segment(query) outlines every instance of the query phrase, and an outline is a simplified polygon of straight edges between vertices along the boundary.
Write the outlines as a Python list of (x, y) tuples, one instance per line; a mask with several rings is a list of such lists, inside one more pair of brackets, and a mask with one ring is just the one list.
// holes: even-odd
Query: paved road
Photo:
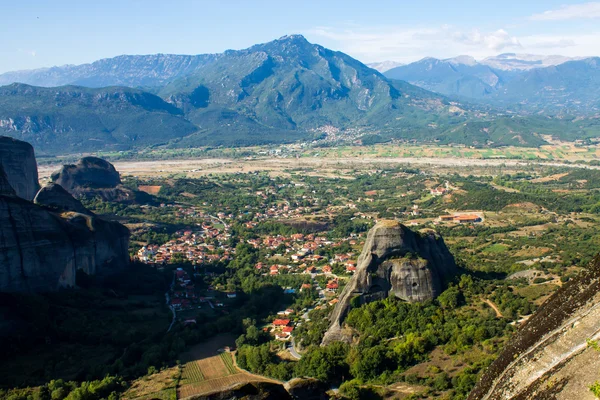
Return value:
[(293, 337), (292, 336), (291, 345), (288, 349), (289, 351), (292, 356), (293, 357), (297, 359), (301, 359), (302, 356), (296, 351), (295, 346), (295, 342)]

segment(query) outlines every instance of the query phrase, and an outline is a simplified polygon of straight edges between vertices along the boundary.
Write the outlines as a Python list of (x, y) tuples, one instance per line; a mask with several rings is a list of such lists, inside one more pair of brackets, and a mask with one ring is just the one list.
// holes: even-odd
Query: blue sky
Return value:
[(443, 58), (466, 53), (479, 59), (505, 52), (583, 56), (600, 55), (600, 2), (536, 1), (457, 1), (453, 2), (428, 0), (414, 1), (322, 0), (318, 1), (222, 0), (218, 1), (148, 0), (52, 0), (0, 0), (0, 72), (68, 64), (79, 64), (122, 54), (176, 53), (183, 54), (209, 53), (248, 47), (256, 43), (270, 41), (286, 34), (301, 33), (310, 41), (347, 53), (364, 62), (390, 60), (409, 62), (428, 56)]

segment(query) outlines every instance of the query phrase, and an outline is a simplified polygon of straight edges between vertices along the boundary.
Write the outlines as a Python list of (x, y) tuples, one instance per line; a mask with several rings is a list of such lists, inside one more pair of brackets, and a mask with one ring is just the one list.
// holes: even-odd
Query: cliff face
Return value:
[(78, 198), (88, 198), (99, 197), (104, 201), (131, 202), (135, 201), (136, 197), (135, 193), (129, 189), (122, 186), (120, 176), (118, 172), (113, 165), (105, 160), (95, 157), (83, 157), (77, 164), (71, 165), (65, 165), (59, 170), (55, 172), (51, 175), (52, 182), (61, 186), (72, 195)]
[(37, 166), (33, 147), (28, 143), (4, 136), (0, 136), (0, 163), (3, 168), (9, 183), (15, 191), (18, 196), (27, 200), (32, 201), (39, 188)]
[[(42, 190), (37, 205), (16, 196), (0, 165), (0, 291), (7, 292), (51, 291), (63, 286), (74, 286), (76, 272), (79, 268), (89, 274), (109, 273), (112, 269), (122, 268), (129, 263), (128, 247), (129, 233), (127, 228), (118, 223), (105, 221), (93, 215), (67, 193), (62, 191), (52, 196), (47, 196), (48, 192), (57, 189)], [(44, 205), (44, 198), (53, 200)], [(83, 213), (71, 211), (75, 208)], [(61, 195), (65, 201), (60, 201)]]
[(423, 236), (410, 230), (396, 221), (382, 221), (375, 225), (369, 232), (354, 275), (341, 294), (330, 318), (331, 324), (323, 340), (324, 344), (340, 340), (348, 341), (350, 338), (342, 332), (342, 325), (353, 298), (358, 297), (361, 304), (386, 297), (392, 293), (397, 297), (410, 302), (423, 301), (437, 297), (441, 293), (443, 281), (452, 276), (457, 271), (454, 259), (441, 238), (433, 233)]
[(577, 278), (568, 282), (544, 303), (532, 317), (523, 325), (494, 362), (486, 370), (468, 398), (472, 400), (479, 399), (595, 399), (588, 388), (600, 379), (600, 353), (587, 344), (588, 340), (600, 341), (600, 257), (597, 257), (586, 271)]

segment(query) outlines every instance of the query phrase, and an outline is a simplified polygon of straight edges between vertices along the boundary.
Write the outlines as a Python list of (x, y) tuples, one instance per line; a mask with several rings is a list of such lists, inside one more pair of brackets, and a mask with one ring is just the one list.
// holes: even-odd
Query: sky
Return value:
[(92, 62), (99, 59), (125, 54), (175, 53), (180, 54), (218, 53), (228, 49), (239, 49), (276, 39), (287, 34), (302, 34), (310, 41), (332, 49), (342, 51), (366, 63), (389, 60), (407, 63), (426, 57), (446, 58), (467, 54), (479, 59), (503, 53), (559, 54), (569, 56), (600, 56), (600, 2), (590, 2), (543, 0), (466, 1), (428, 0), (371, 0), (304, 0), (300, 1), (238, 0), (0, 0), (0, 72)]

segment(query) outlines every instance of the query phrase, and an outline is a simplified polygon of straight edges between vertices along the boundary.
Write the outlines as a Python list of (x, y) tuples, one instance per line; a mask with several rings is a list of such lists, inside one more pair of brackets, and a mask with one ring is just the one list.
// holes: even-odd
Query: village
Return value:
[[(214, 285), (200, 289), (195, 282), (213, 274), (204, 268), (219, 263), (227, 263), (233, 260), (237, 250), (232, 244), (231, 226), (244, 217), (243, 227), (251, 232), (264, 221), (288, 220), (314, 215), (313, 207), (291, 207), (287, 201), (272, 205), (266, 202), (257, 209), (248, 208), (242, 215), (224, 212), (207, 213), (197, 206), (187, 207), (180, 204), (160, 205), (163, 209), (189, 224), (191, 228), (175, 232), (172, 239), (160, 245), (145, 245), (137, 251), (136, 258), (142, 262), (163, 270), (168, 265), (188, 265), (174, 269), (173, 282), (167, 295), (168, 305), (179, 321), (186, 325), (198, 324), (198, 314), (209, 318), (227, 313), (237, 297), (236, 288)], [(255, 273), (265, 276), (298, 275), (306, 277), (308, 281), (297, 286), (284, 288), (285, 294), (299, 294), (306, 290), (314, 290), (317, 295), (312, 305), (302, 310), (290, 308), (278, 311), (263, 329), (275, 339), (283, 342), (292, 341), (294, 329), (307, 319), (308, 311), (334, 306), (339, 293), (356, 269), (357, 259), (365, 239), (365, 232), (351, 233), (347, 237), (334, 239), (324, 231), (319, 233), (272, 234), (251, 235), (242, 239), (247, 245), (264, 252), (264, 257), (253, 266)], [(483, 213), (454, 213), (442, 214), (435, 218), (423, 215), (417, 203), (405, 215), (405, 225), (414, 226), (431, 222), (435, 224), (475, 224), (483, 221)], [(432, 197), (448, 194), (452, 186), (446, 185), (426, 189)], [(374, 191), (368, 191), (356, 201), (370, 201), (378, 194)], [(354, 209), (354, 218), (369, 220), (373, 216)], [(268, 190), (253, 192), (258, 197), (264, 200), (274, 193)], [(318, 204), (319, 198), (303, 196), (309, 203)], [(341, 208), (356, 209), (355, 203), (351, 201)], [(339, 208), (327, 206), (327, 213), (339, 212)]]

